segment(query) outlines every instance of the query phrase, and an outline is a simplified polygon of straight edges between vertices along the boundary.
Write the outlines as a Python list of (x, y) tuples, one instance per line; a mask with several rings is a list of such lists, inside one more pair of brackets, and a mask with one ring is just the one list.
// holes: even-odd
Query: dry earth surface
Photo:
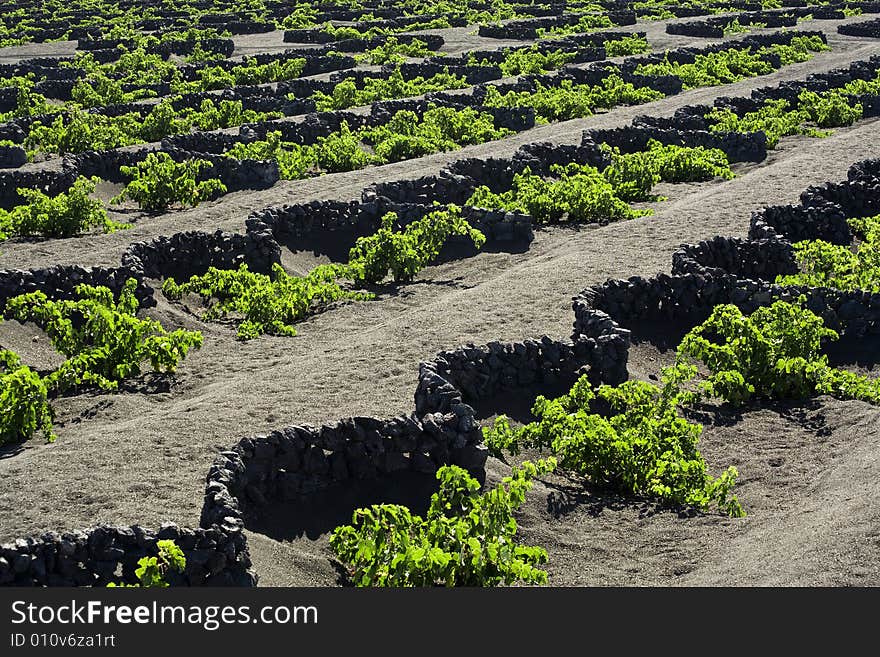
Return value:
[[(430, 267), (397, 293), (375, 302), (346, 304), (301, 323), (297, 338), (266, 337), (240, 344), (229, 326), (204, 323), (186, 309), (160, 298), (150, 314), (172, 325), (203, 330), (205, 347), (191, 354), (171, 381), (148, 376), (116, 394), (83, 394), (58, 401), (57, 443), (43, 445), (38, 438), (0, 454), (0, 541), (52, 529), (86, 528), (102, 522), (153, 525), (169, 520), (194, 527), (199, 521), (205, 475), (216, 453), (243, 436), (302, 422), (316, 424), (350, 415), (388, 416), (411, 411), (419, 362), (463, 343), (569, 335), (573, 319), (569, 299), (584, 287), (607, 279), (669, 271), (672, 253), (680, 244), (719, 235), (745, 236), (751, 212), (765, 205), (794, 202), (807, 185), (842, 179), (852, 162), (880, 155), (880, 122), (868, 119), (824, 139), (788, 138), (761, 164), (735, 167), (738, 176), (731, 181), (669, 186), (654, 216), (596, 229), (552, 228), (540, 230), (526, 253), (488, 253)], [(804, 404), (752, 407), (736, 416), (721, 410), (704, 434), (702, 448), (713, 472), (735, 464), (740, 471), (739, 498), (750, 514), (744, 520), (704, 514), (686, 518), (642, 503), (593, 495), (576, 482), (553, 476), (535, 486), (521, 516), (522, 540), (548, 549), (551, 585), (880, 584), (880, 525), (875, 501), (880, 493), (880, 439), (877, 410), (864, 404), (820, 398)], [(834, 50), (768, 75), (717, 88), (695, 90), (638, 107), (626, 107), (586, 119), (538, 127), (504, 140), (367, 170), (278, 183), (267, 191), (233, 193), (194, 209), (138, 219), (132, 230), (65, 240), (6, 243), (0, 252), (0, 269), (68, 264), (115, 266), (128, 243), (189, 229), (243, 231), (246, 215), (265, 206), (319, 199), (355, 199), (369, 183), (431, 174), (460, 157), (506, 156), (528, 142), (577, 143), (584, 128), (622, 126), (641, 114), (671, 115), (677, 108), (838, 67), (880, 53), (880, 42), (837, 36), (838, 21), (814, 21), (798, 27), (825, 31)], [(432, 481), (411, 477), (362, 490), (334, 491), (301, 507), (278, 507), (251, 521), (248, 536), (256, 571), (265, 585), (320, 585), (337, 583), (339, 576), (326, 543), (328, 530), (349, 519), (353, 506), (380, 500), (406, 501), (424, 507)], [(0, 344), (22, 350), (28, 361), (41, 365), (57, 358), (40, 332), (9, 322), (0, 325)], [(630, 375), (645, 378), (669, 357), (655, 345), (642, 343), (631, 353)], [(458, 30), (445, 30), (447, 53), (506, 44)], [(237, 38), (237, 54), (282, 49), (280, 33)], [(644, 25), (654, 49), (709, 42), (665, 35), (662, 22)], [(72, 52), (70, 43), (7, 49), (0, 62), (29, 55)], [(306, 269), (321, 259), (320, 253), (286, 253), (283, 260), (290, 270)], [(487, 481), (496, 483), (508, 468), (503, 462), (490, 458)]]

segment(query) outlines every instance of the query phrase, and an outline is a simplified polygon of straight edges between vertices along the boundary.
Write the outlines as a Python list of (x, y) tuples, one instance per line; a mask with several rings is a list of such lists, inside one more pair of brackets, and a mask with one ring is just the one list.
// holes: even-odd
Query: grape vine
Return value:
[(630, 219), (651, 214), (653, 210), (631, 208), (629, 201), (653, 200), (650, 194), (652, 188), (661, 181), (674, 183), (707, 180), (717, 177), (728, 179), (733, 177), (726, 155), (718, 149), (695, 148), (665, 145), (651, 139), (647, 150), (630, 154), (623, 154), (607, 147), (613, 162), (602, 171), (593, 166), (575, 164), (551, 166), (551, 172), (557, 178), (548, 180), (533, 174), (529, 168), (514, 176), (511, 189), (500, 193), (493, 192), (486, 186), (479, 186), (467, 202), (470, 206), (510, 210), (529, 214), (539, 223), (566, 221), (573, 222), (600, 222)]
[(342, 281), (348, 280), (360, 285), (381, 283), (390, 273), (396, 283), (409, 282), (423, 268), (436, 258), (444, 243), (453, 235), (468, 236), (479, 249), (485, 240), (484, 235), (470, 226), (460, 215), (460, 209), (454, 205), (442, 210), (437, 210), (410, 224), (402, 231), (394, 231), (396, 215), (391, 212), (385, 215), (377, 232), (370, 236), (359, 238), (351, 250), (348, 264), (319, 265), (304, 276), (291, 276), (278, 264), (273, 265), (271, 276), (250, 271), (244, 263), (236, 270), (224, 270), (212, 267), (205, 274), (195, 276), (180, 285), (172, 278), (165, 279), (162, 290), (167, 298), (177, 301), (187, 294), (196, 294), (212, 304), (204, 314), (205, 319), (215, 319), (233, 314), (242, 318), (237, 333), (239, 339), (246, 340), (265, 334), (296, 336), (295, 324), (335, 302), (346, 300), (362, 301), (374, 299), (375, 293), (343, 288)]
[(127, 198), (134, 200), (145, 210), (155, 212), (167, 210), (173, 203), (193, 207), (217, 194), (226, 192), (226, 187), (219, 179), (211, 178), (197, 182), (197, 176), (201, 170), (212, 165), (207, 160), (191, 159), (177, 164), (166, 152), (151, 153), (135, 166), (121, 166), (119, 171), (132, 178), (122, 192), (110, 201), (114, 203), (120, 203)]
[(130, 228), (130, 225), (117, 222), (110, 219), (101, 202), (90, 197), (100, 179), (79, 176), (67, 192), (51, 197), (37, 189), (19, 188), (18, 193), (26, 202), (8, 211), (0, 209), (0, 240), (5, 240), (12, 236), (39, 236), (47, 238), (58, 238), (69, 237), (81, 234), (92, 228), (101, 228), (104, 233), (111, 233), (117, 230)]
[[(539, 419), (517, 429), (512, 428), (506, 416), (497, 417), (492, 426), (484, 428), (484, 437), (491, 452), (500, 457), (506, 451), (516, 455), (523, 449), (550, 450), (558, 460), (561, 468), (585, 476), (592, 485), (633, 495), (648, 496), (665, 504), (691, 506), (704, 510), (713, 505), (731, 516), (745, 515), (736, 497), (731, 492), (739, 473), (732, 466), (716, 479), (707, 474), (707, 464), (696, 447), (703, 427), (681, 417), (679, 407), (693, 399), (680, 385), (694, 373), (691, 367), (675, 366), (663, 370), (661, 387), (642, 381), (628, 381), (618, 386), (602, 385), (594, 392), (586, 375), (582, 376), (567, 394), (555, 399), (538, 396), (531, 412)], [(609, 404), (613, 412), (607, 417), (590, 411), (590, 405), (597, 398)]]
[(548, 560), (546, 551), (539, 547), (519, 546), (514, 541), (518, 527), (513, 515), (522, 505), (535, 477), (552, 471), (556, 462), (551, 458), (534, 462), (526, 461), (492, 490), (479, 495), (480, 483), (457, 465), (444, 466), (438, 470), (439, 490), (433, 496), (425, 518), (412, 514), (408, 508), (391, 504), (376, 505), (354, 511), (351, 525), (337, 526), (330, 538), (330, 547), (346, 566), (355, 585), (362, 587), (471, 586), (493, 586), (516, 583), (541, 584), (547, 581), (547, 572), (537, 568)]
[(13, 297), (6, 304), (5, 315), (22, 322), (32, 321), (45, 331), (55, 349), (67, 358), (58, 368), (43, 376), (22, 363), (20, 357), (12, 351), (0, 348), (0, 444), (24, 440), (40, 430), (48, 442), (56, 439), (52, 424), (54, 415), (49, 399), (79, 386), (92, 386), (102, 390), (116, 390), (120, 381), (140, 374), (144, 363), (149, 362), (155, 371), (173, 372), (191, 349), (201, 347), (202, 333), (181, 330), (168, 332), (155, 320), (137, 318), (138, 302), (135, 296), (137, 282), (134, 278), (127, 280), (116, 301), (108, 288), (83, 285), (76, 286), (77, 300), (52, 301), (39, 291)]

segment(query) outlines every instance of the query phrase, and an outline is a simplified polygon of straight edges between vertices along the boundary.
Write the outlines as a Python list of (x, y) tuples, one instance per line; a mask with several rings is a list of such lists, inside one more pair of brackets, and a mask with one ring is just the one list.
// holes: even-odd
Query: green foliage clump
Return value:
[(653, 200), (650, 192), (658, 182), (677, 183), (706, 181), (717, 177), (728, 179), (735, 177), (726, 155), (722, 150), (702, 147), (682, 147), (674, 144), (664, 145), (655, 140), (649, 140), (647, 150), (622, 155), (618, 149), (608, 149), (612, 154), (612, 163), (603, 171), (603, 175), (612, 185), (617, 195), (628, 201)]
[(534, 92), (522, 92), (510, 91), (502, 95), (494, 85), (488, 85), (483, 104), (489, 107), (530, 107), (534, 109), (540, 122), (560, 121), (591, 116), (596, 109), (609, 109), (619, 105), (634, 105), (648, 102), (664, 97), (662, 92), (646, 87), (638, 87), (626, 82), (617, 74), (609, 74), (597, 85), (576, 84), (570, 80), (562, 80), (558, 86), (545, 87), (539, 81)]
[(880, 403), (880, 382), (848, 371), (829, 367), (827, 356), (821, 354), (822, 340), (836, 340), (839, 334), (825, 326), (821, 318), (797, 303), (777, 301), (746, 316), (735, 306), (728, 304), (716, 306), (708, 320), (689, 332), (678, 347), (679, 359), (695, 359), (708, 368), (710, 375), (701, 385), (703, 392), (736, 405), (744, 403), (754, 395), (779, 398), (799, 398), (814, 394), (828, 394), (845, 399), (859, 399), (873, 403)]
[(144, 142), (157, 142), (167, 136), (189, 132), (192, 124), (175, 110), (170, 99), (164, 99), (151, 108), (142, 121), (138, 129), (138, 135)]
[(44, 152), (61, 154), (82, 152), (92, 150), (107, 150), (136, 143), (140, 120), (136, 114), (130, 113), (114, 117), (109, 117), (102, 114), (87, 112), (75, 107), (65, 113), (57, 115), (51, 123), (46, 125), (39, 119), (31, 127), (25, 142), (27, 148)]
[(671, 20), (677, 18), (677, 16), (669, 10), (664, 8), (659, 8), (649, 14), (643, 14), (638, 16), (639, 20), (648, 21), (652, 21)]
[(87, 108), (134, 102), (141, 99), (155, 95), (152, 90), (144, 89), (126, 92), (118, 79), (111, 78), (101, 70), (95, 70), (77, 81), (71, 92), (72, 100), (81, 106)]
[(119, 229), (129, 228), (129, 225), (112, 221), (100, 201), (90, 197), (99, 179), (79, 176), (67, 192), (51, 197), (37, 189), (19, 188), (18, 193), (26, 202), (9, 211), (0, 209), (0, 241), (11, 236), (39, 236), (49, 238), (62, 238), (78, 235), (98, 226), (107, 234)]
[(103, 390), (115, 390), (121, 380), (140, 374), (143, 363), (148, 360), (155, 371), (173, 372), (191, 348), (199, 348), (202, 343), (202, 334), (181, 329), (168, 333), (159, 322), (149, 319), (139, 319), (136, 315), (139, 305), (135, 295), (137, 281), (131, 277), (126, 283), (115, 302), (111, 289), (81, 284), (75, 288), (77, 300), (50, 300), (41, 290), (11, 298), (6, 304), (6, 315), (23, 322), (32, 321), (45, 331), (56, 350), (68, 358), (61, 366), (43, 379), (49, 391), (62, 393), (78, 385), (95, 386)]
[(339, 130), (324, 137), (319, 137), (316, 143), (309, 150), (317, 166), (330, 173), (342, 172), (356, 170), (381, 161), (381, 158), (367, 151), (362, 145), (363, 131), (351, 131), (347, 121), (343, 121)]
[(737, 132), (741, 133), (764, 132), (767, 138), (767, 148), (774, 149), (782, 137), (799, 134), (814, 137), (824, 137), (828, 134), (803, 124), (809, 119), (808, 112), (799, 109), (791, 110), (788, 102), (783, 99), (766, 101), (763, 107), (758, 110), (746, 113), (740, 116), (728, 108), (715, 108), (704, 116), (711, 122), (710, 128), (711, 132)]
[(528, 48), (515, 49), (507, 53), (504, 60), (498, 65), (505, 76), (513, 76), (537, 74), (557, 69), (575, 58), (576, 53), (563, 51), (562, 49), (542, 51), (536, 44)]
[(754, 22), (744, 25), (739, 22), (738, 18), (736, 18), (726, 25), (723, 30), (725, 36), (749, 32), (753, 29), (762, 28), (766, 28), (768, 24), (760, 22)]
[(126, 198), (130, 198), (139, 204), (141, 208), (153, 212), (167, 210), (173, 203), (194, 207), (217, 193), (226, 193), (226, 188), (219, 179), (213, 178), (197, 182), (197, 176), (201, 170), (212, 165), (207, 160), (191, 159), (178, 164), (166, 152), (149, 153), (146, 159), (133, 166), (121, 166), (119, 171), (132, 178), (122, 192), (110, 202), (120, 203)]
[(284, 81), (300, 77), (305, 67), (305, 58), (293, 58), (283, 61), (273, 60), (264, 64), (259, 64), (256, 58), (246, 58), (243, 64), (232, 67), (231, 73), (235, 86), (254, 85)]
[(184, 61), (188, 63), (199, 64), (221, 61), (227, 58), (220, 52), (216, 52), (205, 47), (201, 40), (195, 42), (192, 52), (184, 57)]
[(630, 219), (651, 214), (651, 209), (634, 209), (627, 202), (653, 200), (650, 194), (652, 188), (661, 181), (673, 183), (708, 180), (716, 177), (733, 178), (726, 155), (718, 149), (694, 148), (665, 145), (651, 139), (648, 150), (625, 155), (611, 148), (612, 163), (601, 172), (593, 166), (573, 164), (551, 166), (551, 172), (558, 178), (547, 180), (533, 174), (529, 168), (514, 176), (512, 188), (500, 193), (492, 192), (487, 186), (479, 186), (466, 204), (477, 207), (498, 208), (530, 214), (539, 223), (563, 221), (584, 222), (600, 222)]
[(202, 130), (208, 131), (238, 126), (244, 123), (253, 123), (283, 116), (281, 112), (259, 112), (252, 110), (244, 110), (242, 101), (234, 100), (221, 100), (217, 105), (210, 99), (204, 99), (201, 103), (198, 111), (188, 111), (183, 114), (184, 120)]
[[(716, 479), (707, 474), (707, 465), (697, 448), (702, 426), (688, 421), (679, 415), (679, 405), (692, 401), (692, 396), (681, 388), (681, 382), (694, 374), (691, 368), (678, 366), (664, 369), (661, 386), (642, 381), (629, 381), (614, 387), (603, 384), (594, 392), (586, 375), (582, 376), (567, 394), (553, 400), (538, 396), (532, 409), (536, 421), (514, 430), (505, 415), (497, 418), (492, 426), (484, 428), (485, 441), (496, 456), (506, 450), (516, 454), (523, 448), (549, 449), (559, 461), (560, 467), (587, 477), (592, 485), (634, 495), (648, 496), (667, 504), (691, 506), (706, 510), (712, 505), (732, 516), (746, 515), (736, 497), (730, 494), (738, 474), (733, 466)], [(609, 404), (613, 413), (607, 417), (590, 411), (590, 403), (597, 398)]]
[(137, 130), (137, 140), (148, 142), (158, 141), (167, 136), (189, 132), (193, 127), (207, 131), (233, 127), (246, 123), (252, 123), (282, 117), (282, 112), (258, 112), (254, 110), (244, 110), (242, 101), (234, 100), (221, 100), (217, 104), (211, 99), (203, 99), (198, 109), (188, 108), (178, 111), (174, 109), (171, 99), (165, 99), (152, 107)]
[(17, 86), (16, 106), (8, 112), (0, 114), (0, 122), (6, 122), (16, 118), (56, 114), (63, 110), (60, 106), (50, 104), (44, 95), (36, 92), (33, 73), (26, 76), (16, 76), (7, 80), (3, 86)]
[(199, 348), (202, 342), (201, 333), (179, 330), (169, 333), (156, 321), (136, 318), (138, 306), (134, 293), (138, 281), (129, 278), (115, 303), (109, 288), (80, 285), (75, 288), (77, 300), (53, 301), (40, 291), (12, 297), (5, 306), (5, 315), (20, 321), (33, 321), (45, 331), (56, 350), (67, 358), (59, 368), (43, 376), (22, 364), (19, 356), (11, 351), (0, 348), (0, 445), (29, 438), (39, 430), (49, 442), (56, 439), (52, 425), (54, 414), (48, 399), (83, 384), (105, 390), (115, 390), (122, 379), (140, 374), (142, 362), (149, 361), (154, 370), (172, 372), (192, 347)]
[(213, 66), (206, 66), (199, 71), (199, 78), (193, 83), (179, 83), (174, 85), (177, 93), (227, 89), (236, 86), (265, 84), (284, 81), (300, 77), (305, 67), (305, 59), (296, 57), (285, 60), (274, 59), (261, 65), (255, 57), (247, 57), (241, 64), (230, 67), (218, 64)]
[(681, 63), (670, 61), (667, 54), (662, 62), (639, 65), (634, 73), (649, 76), (671, 75), (680, 78), (685, 89), (723, 85), (743, 79), (767, 74), (773, 71), (775, 67), (765, 57), (769, 55), (779, 56), (782, 66), (809, 60), (813, 57), (813, 53), (830, 49), (819, 36), (813, 37), (793, 37), (788, 45), (778, 44), (758, 49), (754, 53), (751, 48), (729, 49), (714, 53), (697, 54), (693, 63)]
[(485, 236), (461, 217), (459, 207), (450, 206), (446, 209), (434, 211), (422, 218), (409, 224), (403, 231), (395, 231), (394, 226), (397, 216), (391, 212), (383, 216), (379, 230), (372, 235), (359, 238), (350, 252), (349, 260), (350, 274), (355, 280), (370, 283), (379, 283), (390, 273), (396, 283), (410, 282), (419, 271), (436, 258), (444, 244), (453, 235), (469, 237), (478, 249), (485, 243)]
[(120, 587), (135, 587), (148, 588), (169, 586), (166, 578), (169, 572), (183, 573), (186, 567), (186, 559), (182, 550), (173, 540), (158, 540), (157, 545), (158, 555), (142, 557), (138, 562), (138, 568), (134, 571), (139, 583), (130, 585), (124, 584), (108, 583), (107, 587), (111, 588)]
[(439, 491), (432, 496), (430, 507), (425, 518), (412, 514), (408, 508), (391, 504), (376, 505), (354, 511), (351, 524), (336, 528), (330, 538), (331, 549), (348, 568), (355, 585), (363, 587), (480, 586), (484, 587), (518, 583), (541, 584), (547, 581), (547, 573), (537, 567), (547, 562), (547, 552), (541, 548), (515, 545), (517, 525), (513, 515), (522, 505), (535, 477), (553, 470), (555, 463), (552, 458), (534, 463), (526, 461), (497, 487), (481, 495), (479, 482), (458, 466), (444, 466), (438, 470)]
[[(39, 119), (32, 125), (25, 142), (26, 147), (34, 151), (63, 154), (84, 152), (90, 150), (105, 150), (138, 143), (158, 141), (167, 136), (189, 132), (194, 126), (205, 131), (237, 126), (245, 123), (262, 121), (283, 116), (282, 112), (260, 112), (244, 109), (241, 101), (222, 100), (216, 103), (211, 99), (204, 99), (198, 109), (186, 108), (179, 111), (175, 110), (171, 98), (165, 98), (151, 107), (143, 118), (132, 112), (114, 116), (84, 110), (75, 102), (48, 124)], [(83, 94), (79, 99), (86, 105), (103, 104), (107, 101), (130, 102), (131, 97), (112, 98), (93, 94), (114, 92), (103, 89), (93, 93), (93, 87), (82, 86), (77, 93)]]
[(317, 24), (318, 10), (313, 6), (302, 4), (297, 4), (281, 21), (276, 22), (279, 29), (303, 29), (311, 27)]
[(394, 162), (437, 152), (453, 150), (465, 145), (482, 143), (502, 138), (514, 133), (506, 128), (496, 128), (492, 115), (471, 108), (431, 107), (420, 117), (413, 112), (406, 110), (397, 111), (388, 123), (374, 128), (363, 129), (360, 133), (362, 140), (371, 145), (377, 157), (384, 162)]
[(773, 66), (761, 57), (760, 53), (754, 53), (748, 48), (738, 50), (727, 50), (715, 53), (697, 54), (693, 63), (680, 63), (671, 61), (667, 54), (662, 62), (640, 65), (634, 70), (636, 74), (648, 76), (659, 76), (670, 75), (680, 78), (684, 89), (717, 86), (731, 83), (745, 78), (768, 74), (773, 71)]
[(330, 95), (318, 91), (313, 96), (318, 111), (328, 111), (368, 105), (377, 101), (404, 98), (422, 95), (434, 91), (465, 88), (467, 83), (464, 77), (449, 74), (448, 69), (429, 78), (418, 76), (410, 80), (404, 79), (399, 66), (386, 77), (364, 79), (362, 88), (358, 89), (354, 80), (348, 79), (336, 84)]
[(206, 273), (179, 285), (172, 277), (165, 280), (162, 290), (166, 297), (176, 300), (189, 293), (196, 294), (212, 304), (204, 315), (205, 319), (216, 319), (234, 313), (243, 319), (238, 328), (238, 338), (248, 340), (266, 333), (284, 336), (296, 336), (295, 324), (336, 301), (347, 300), (361, 301), (374, 299), (376, 294), (348, 289), (342, 286), (341, 281), (348, 280), (360, 284), (382, 282), (390, 272), (396, 282), (408, 282), (436, 257), (446, 240), (453, 235), (467, 235), (479, 248), (485, 240), (483, 234), (473, 228), (462, 218), (456, 205), (444, 210), (437, 210), (410, 224), (402, 232), (392, 229), (397, 215), (390, 213), (383, 217), (380, 229), (373, 235), (358, 239), (346, 264), (319, 265), (304, 276), (291, 276), (278, 264), (273, 265), (272, 276), (251, 272), (244, 263), (236, 270), (209, 269)]
[(179, 79), (180, 73), (176, 65), (166, 59), (160, 54), (148, 52), (142, 45), (122, 54), (116, 62), (111, 62), (105, 65), (95, 65), (91, 70), (102, 70), (112, 77), (117, 78), (120, 82), (143, 85), (148, 84), (158, 84)]
[(739, 116), (730, 108), (715, 108), (704, 116), (712, 122), (710, 130), (714, 132), (765, 132), (768, 148), (775, 148), (782, 137), (793, 135), (802, 135), (819, 138), (828, 136), (830, 132), (817, 129), (814, 125), (824, 128), (847, 126), (862, 118), (863, 110), (861, 103), (852, 104), (848, 90), (844, 89), (834, 89), (819, 93), (804, 90), (799, 95), (798, 104), (795, 109), (784, 99), (766, 101), (760, 109)]
[(179, 84), (176, 90), (179, 93), (201, 91), (209, 91), (220, 90), (230, 88), (235, 86), (236, 82), (235, 76), (225, 68), (219, 65), (202, 67), (195, 85), (184, 86)]
[(347, 121), (342, 121), (339, 130), (318, 138), (314, 144), (305, 146), (281, 142), (279, 133), (269, 133), (265, 140), (234, 146), (226, 155), (239, 158), (275, 159), (279, 164), (282, 179), (296, 179), (304, 177), (310, 172), (341, 172), (361, 169), (369, 165), (400, 161), (432, 153), (457, 149), (464, 145), (499, 139), (513, 132), (505, 128), (496, 128), (492, 116), (470, 108), (458, 109), (431, 106), (421, 117), (412, 111), (402, 110), (395, 113), (387, 123), (375, 127), (352, 130)]
[(539, 38), (544, 37), (550, 37), (591, 32), (596, 30), (614, 27), (614, 23), (605, 12), (596, 14), (585, 14), (579, 17), (578, 21), (570, 25), (555, 26), (551, 28), (537, 28), (536, 33)]
[(190, 278), (187, 282), (178, 285), (172, 277), (165, 280), (162, 291), (170, 299), (179, 299), (186, 293), (198, 294), (213, 304), (204, 315), (205, 319), (215, 319), (234, 313), (244, 318), (238, 329), (238, 338), (245, 340), (254, 338), (265, 333), (284, 336), (296, 336), (295, 323), (318, 311), (323, 306), (342, 299), (363, 300), (372, 299), (373, 295), (343, 289), (337, 280), (345, 274), (344, 266), (337, 265), (320, 265), (302, 277), (288, 275), (277, 262), (272, 269), (272, 276), (249, 271), (245, 263), (236, 270), (224, 270), (212, 267), (204, 274)]
[(9, 350), (0, 349), (0, 412), (0, 446), (10, 443), (25, 440), (38, 431), (42, 432), (45, 439), (50, 442), (56, 439), (52, 426), (53, 413), (48, 401), (48, 390), (46, 384), (37, 372), (22, 364), (18, 355)]
[(804, 89), (799, 96), (799, 108), (805, 111), (810, 121), (823, 128), (846, 126), (851, 125), (863, 117), (863, 109), (861, 103), (852, 104), (845, 94), (834, 90), (823, 93), (816, 93)]
[(799, 273), (779, 276), (776, 282), (783, 285), (790, 285), (833, 288), (846, 291), (863, 290), (875, 293), (880, 291), (880, 215), (872, 217), (849, 220), (850, 225), (861, 238), (856, 251), (847, 246), (836, 245), (820, 240), (812, 240), (802, 241), (794, 244), (794, 254), (799, 267)]
[(607, 58), (614, 57), (638, 54), (646, 53), (650, 51), (650, 46), (646, 38), (635, 35), (605, 41), (604, 46)]
[(424, 57), (435, 53), (429, 50), (426, 42), (419, 39), (414, 39), (408, 43), (402, 43), (395, 37), (391, 36), (386, 39), (382, 45), (364, 52), (355, 56), (355, 61), (360, 64), (379, 65), (404, 63), (409, 57)]
[(826, 44), (819, 35), (812, 36), (801, 36), (793, 37), (788, 45), (778, 44), (760, 49), (758, 53), (764, 53), (768, 52), (780, 56), (782, 66), (786, 66), (797, 63), (808, 61), (813, 57), (815, 52), (821, 52), (831, 50), (831, 47)]
[(303, 178), (311, 168), (318, 166), (313, 148), (288, 142), (282, 143), (280, 130), (267, 133), (265, 140), (259, 140), (247, 143), (237, 142), (225, 155), (236, 159), (273, 160), (278, 163), (280, 178), (284, 180), (294, 180)]
[(529, 214), (539, 223), (566, 221), (571, 222), (597, 222), (629, 219), (649, 214), (651, 210), (634, 210), (616, 193), (614, 185), (594, 166), (573, 164), (566, 167), (555, 165), (552, 169), (559, 179), (546, 180), (532, 173), (528, 167), (514, 177), (511, 189), (500, 193), (494, 193), (485, 186), (478, 187), (467, 202), (470, 206), (502, 209)]

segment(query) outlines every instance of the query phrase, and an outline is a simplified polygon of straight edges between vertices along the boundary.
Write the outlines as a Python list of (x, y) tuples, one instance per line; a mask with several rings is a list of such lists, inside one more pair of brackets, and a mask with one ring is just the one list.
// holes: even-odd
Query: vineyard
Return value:
[(0, 476), (0, 586), (472, 586), (877, 585), (880, 581), (877, 493), (880, 441), (880, 48), (880, 2), (729, 0), (564, 2), (210, 0), (144, 5), (118, 0), (65, 3), (24, 0), (0, 6)]

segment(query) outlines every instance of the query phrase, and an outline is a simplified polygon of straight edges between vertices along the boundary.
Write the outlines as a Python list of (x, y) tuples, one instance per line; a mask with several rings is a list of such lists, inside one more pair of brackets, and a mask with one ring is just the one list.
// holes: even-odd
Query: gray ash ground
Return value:
[[(148, 381), (115, 394), (84, 394), (58, 400), (58, 442), (44, 445), (37, 439), (0, 455), (0, 540), (54, 530), (85, 528), (102, 522), (156, 526), (167, 520), (197, 526), (206, 473), (217, 452), (244, 436), (303, 422), (317, 424), (350, 415), (389, 416), (412, 410), (418, 363), (466, 342), (511, 341), (543, 335), (568, 336), (572, 326), (571, 296), (604, 279), (669, 272), (672, 252), (681, 244), (719, 235), (745, 236), (752, 211), (769, 204), (793, 203), (807, 185), (842, 179), (853, 161), (880, 155), (880, 122), (868, 119), (823, 139), (785, 139), (764, 163), (739, 168), (735, 180), (664, 190), (671, 200), (656, 204), (655, 216), (596, 229), (542, 228), (525, 254), (488, 253), (431, 267), (394, 295), (375, 302), (342, 305), (302, 323), (295, 338), (268, 337), (241, 344), (230, 326), (207, 323), (161, 297), (149, 314), (169, 324), (203, 330), (205, 346), (185, 360), (174, 380), (161, 385)], [(739, 417), (722, 410), (705, 431), (701, 446), (713, 473), (735, 464), (741, 473), (738, 493), (750, 516), (740, 520), (711, 514), (685, 517), (638, 502), (605, 497), (563, 477), (536, 484), (521, 515), (522, 540), (548, 549), (551, 585), (880, 584), (880, 534), (876, 501), (880, 490), (880, 450), (876, 408), (822, 398), (801, 405), (748, 408)], [(431, 174), (457, 158), (505, 156), (529, 141), (579, 142), (583, 128), (623, 126), (640, 114), (669, 115), (677, 108), (834, 68), (880, 53), (880, 42), (835, 36), (836, 21), (816, 21), (798, 27), (825, 30), (835, 50), (772, 74), (717, 88), (696, 90), (638, 107), (626, 107), (585, 119), (538, 127), (502, 141), (372, 169), (280, 183), (265, 191), (233, 193), (190, 210), (138, 218), (133, 230), (66, 240), (8, 243), (0, 250), (0, 268), (37, 267), (60, 263), (116, 265), (129, 242), (189, 229), (243, 231), (247, 213), (271, 205), (325, 198), (351, 199), (372, 182)], [(336, 584), (339, 576), (326, 543), (328, 526), (356, 502), (343, 495), (306, 529), (296, 527), (296, 510), (279, 508), (251, 523), (249, 537), (253, 561), (264, 585)], [(630, 375), (645, 378), (669, 357), (647, 342), (632, 350)], [(240, 52), (281, 48), (270, 36), (236, 37)], [(500, 43), (452, 30), (449, 51)], [(662, 23), (647, 26), (654, 47), (708, 42), (662, 35)], [(311, 253), (284, 254), (291, 269), (311, 267)], [(508, 466), (490, 458), (487, 482), (497, 482)], [(401, 500), (425, 482), (401, 482)], [(40, 52), (62, 52), (65, 44), (45, 44)], [(35, 346), (33, 358), (50, 357)]]

